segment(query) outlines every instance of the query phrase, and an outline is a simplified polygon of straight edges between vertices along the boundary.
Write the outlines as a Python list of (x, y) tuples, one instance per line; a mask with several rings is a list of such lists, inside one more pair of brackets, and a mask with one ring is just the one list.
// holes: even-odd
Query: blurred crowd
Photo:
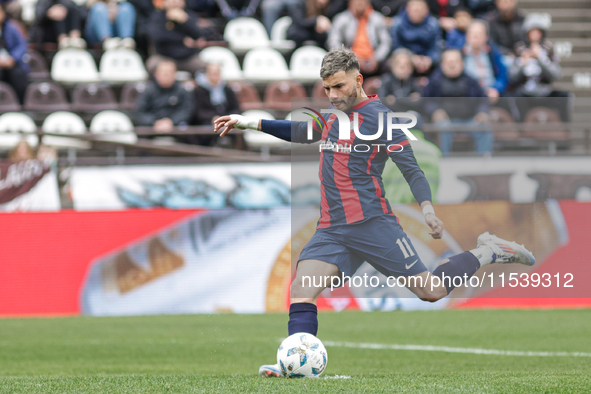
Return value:
[[(224, 28), (227, 22), (238, 17), (253, 17), (259, 19), (270, 34), (276, 21), (285, 14), (293, 18), (285, 36), (297, 46), (313, 45), (328, 49), (346, 47), (355, 52), (360, 61), (362, 74), (377, 81), (377, 92), (383, 101), (392, 105), (399, 99), (417, 100), (421, 98), (460, 97), (479, 98), (471, 111), (440, 105), (425, 105), (421, 112), (433, 123), (486, 122), (486, 105), (494, 105), (499, 98), (531, 98), (537, 100), (516, 100), (513, 105), (504, 104), (514, 120), (521, 121), (532, 107), (544, 105), (543, 98), (568, 97), (569, 93), (554, 89), (553, 84), (560, 76), (560, 63), (547, 36), (549, 21), (540, 14), (527, 15), (518, 8), (518, 0), (129, 0), (37, 0), (32, 18), (25, 22), (23, 0), (0, 1), (0, 80), (12, 86), (21, 103), (24, 99), (29, 71), (27, 52), (31, 46), (42, 52), (48, 48), (98, 48), (104, 50), (123, 48), (135, 50), (142, 55), (152, 80), (138, 98), (134, 121), (136, 125), (152, 126), (156, 131), (165, 132), (182, 125), (209, 125), (217, 115), (241, 111), (241, 105), (235, 93), (221, 77), (220, 65), (205, 63), (198, 55), (203, 48), (223, 41)], [(492, 150), (493, 132), (473, 133), (476, 151), (485, 152)], [(216, 139), (195, 136), (178, 138), (182, 143), (213, 144)], [(177, 80), (178, 71), (190, 72), (193, 85), (191, 89)], [(440, 147), (445, 154), (451, 149), (453, 134), (441, 136)], [(569, 121), (567, 104), (556, 108), (563, 121)]]

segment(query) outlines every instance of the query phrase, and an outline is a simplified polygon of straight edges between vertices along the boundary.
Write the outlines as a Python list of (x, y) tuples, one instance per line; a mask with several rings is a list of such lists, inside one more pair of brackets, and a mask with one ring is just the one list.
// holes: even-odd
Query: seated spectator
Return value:
[(199, 57), (199, 50), (205, 43), (201, 30), (198, 26), (198, 19), (195, 13), (185, 8), (185, 0), (164, 0), (162, 10), (153, 13), (150, 22), (150, 27), (149, 32), (155, 49), (157, 54), (150, 57), (147, 61), (146, 66), (149, 72), (153, 72), (155, 65), (159, 64), (165, 57), (171, 59), (176, 63), (176, 67), (180, 70), (187, 71), (192, 74), (204, 70), (205, 64)]
[(135, 49), (134, 35), (136, 18), (136, 12), (134, 6), (128, 2), (119, 2), (115, 0), (96, 1), (90, 0), (86, 3), (90, 9), (86, 23), (85, 34), (87, 40), (89, 44), (101, 43), (104, 50), (115, 49), (113, 48), (122, 47), (130, 49)]
[(515, 46), (521, 39), (522, 34), (521, 31), (525, 17), (521, 10), (517, 9), (517, 0), (496, 0), (497, 10), (492, 12), (488, 18), (491, 40), (498, 45), (505, 56), (511, 56), (511, 62), (514, 55), (514, 50)]
[(487, 28), (484, 22), (480, 20), (474, 20), (470, 25), (467, 31), (466, 38), (466, 44), (462, 50), (464, 56), (465, 70), (466, 74), (479, 82), (481, 86), (489, 98), (495, 99), (501, 96), (506, 90), (508, 83), (508, 72), (503, 62), (501, 53), (494, 44), (488, 38)]
[(0, 1), (0, 3), (4, 5), (4, 7), (5, 11), (9, 18), (20, 23), (22, 23), (22, 7), (18, 0), (3, 0), (5, 1)]
[(147, 58), (150, 44), (149, 39), (149, 31), (151, 15), (155, 10), (152, 0), (127, 0), (133, 5), (136, 12), (136, 21), (135, 25), (134, 38), (136, 45), (136, 49), (143, 58)]
[[(158, 64), (154, 73), (154, 81), (150, 83), (142, 94), (138, 97), (137, 102), (136, 121), (139, 126), (152, 126), (155, 132), (160, 133), (165, 133), (173, 131), (174, 127), (187, 125), (192, 117), (194, 107), (192, 94), (185, 89), (179, 82), (175, 80), (175, 76), (177, 69), (175, 63), (170, 60), (163, 60)], [(176, 140), (182, 140), (180, 137)]]
[(449, 0), (449, 4), (448, 8), (451, 14), (453, 14), (457, 8), (463, 8), (467, 9), (471, 13), (474, 18), (482, 19), (486, 17), (493, 11), (496, 9), (495, 0)]
[(425, 0), (409, 0), (405, 9), (394, 20), (390, 33), (392, 37), (392, 49), (406, 48), (414, 53), (413, 61), (416, 71), (420, 74), (426, 74), (431, 69), (433, 65), (439, 62), (440, 56), (439, 44), (441, 40), (441, 31), (437, 19), (429, 14), (429, 10), (428, 5)]
[(469, 26), (473, 20), (472, 16), (467, 9), (463, 8), (458, 8), (454, 14), (454, 22), (455, 28), (447, 32), (446, 39), (446, 49), (456, 49), (460, 50), (464, 47), (466, 40), (466, 32)]
[(12, 86), (22, 105), (28, 82), (28, 76), (29, 68), (28, 63), (24, 60), (27, 53), (28, 46), (26, 40), (22, 35), (15, 23), (7, 17), (3, 4), (0, 4), (0, 31), (1, 35), (0, 44), (0, 80), (5, 82)]
[(270, 37), (272, 28), (275, 22), (281, 17), (282, 13), (288, 10), (293, 6), (299, 3), (301, 0), (262, 0), (261, 6), (262, 18), (263, 23)]
[[(399, 102), (395, 99), (407, 98), (420, 99), (420, 89), (413, 76), (414, 70), (412, 62), (412, 54), (408, 49), (400, 48), (395, 51), (390, 58), (391, 70), (383, 75), (381, 79), (382, 83), (378, 91), (378, 95), (386, 105), (392, 106), (398, 104), (396, 109), (402, 111), (413, 109), (409, 107), (410, 100), (403, 100)], [(401, 104), (404, 108), (400, 108)]]
[(81, 38), (82, 16), (74, 3), (70, 0), (39, 0), (36, 6), (34, 26), (31, 32), (31, 41), (38, 44), (47, 43), (57, 43), (60, 49), (69, 47), (78, 48), (86, 48), (86, 42)]
[(546, 22), (536, 14), (531, 14), (526, 17), (523, 27), (525, 35), (524, 40), (516, 45), (516, 52), (518, 56), (510, 70), (511, 83), (514, 87), (514, 96), (521, 97), (537, 98), (544, 97), (565, 97), (565, 100), (516, 100), (521, 114), (525, 116), (528, 110), (536, 106), (558, 107), (562, 119), (567, 121), (569, 117), (567, 98), (570, 93), (554, 90), (552, 83), (560, 77), (561, 73), (559, 58), (554, 55), (552, 43), (546, 37)]
[(222, 14), (227, 20), (231, 20), (240, 17), (253, 17), (259, 4), (260, 0), (215, 0)]
[(371, 75), (377, 73), (380, 65), (384, 62), (390, 53), (391, 44), (391, 40), (387, 30), (385, 18), (382, 14), (373, 10), (369, 0), (349, 0), (348, 10), (336, 15), (333, 21), (333, 25), (328, 38), (327, 48), (332, 49), (340, 49), (343, 45), (353, 51), (359, 60), (361, 72), (366, 75)]
[[(195, 106), (195, 123), (198, 125), (211, 125), (215, 119), (222, 115), (230, 113), (241, 113), (239, 102), (234, 92), (221, 78), (221, 67), (217, 64), (208, 64), (205, 73), (197, 73), (196, 78), (198, 85), (194, 92)], [(194, 141), (191, 142), (201, 145), (211, 145), (218, 140), (218, 136), (193, 136)]]
[[(442, 129), (450, 129), (454, 123), (472, 125), (476, 128), (487, 129), (486, 125), (481, 124), (489, 121), (488, 110), (488, 104), (485, 93), (477, 81), (468, 76), (464, 71), (464, 64), (461, 52), (455, 49), (450, 49), (443, 52), (441, 62), (440, 69), (434, 72), (429, 83), (424, 90), (423, 97), (431, 99), (425, 99), (425, 111), (431, 118), (432, 122), (436, 123)], [(474, 139), (476, 151), (480, 154), (492, 152), (493, 147), (494, 135), (492, 131), (469, 132)], [(445, 155), (450, 154), (455, 132), (440, 132), (439, 135), (441, 152)], [(434, 98), (446, 98), (444, 99), (432, 99)]]
[(299, 0), (296, 4), (290, 7), (289, 13), (292, 18), (292, 24), (287, 31), (287, 39), (295, 41), (296, 48), (302, 46), (305, 41), (311, 40), (316, 42), (318, 46), (325, 47), (329, 32), (332, 28), (332, 24), (331, 20), (339, 13), (346, 9), (346, 2), (339, 0), (335, 1), (325, 0)]

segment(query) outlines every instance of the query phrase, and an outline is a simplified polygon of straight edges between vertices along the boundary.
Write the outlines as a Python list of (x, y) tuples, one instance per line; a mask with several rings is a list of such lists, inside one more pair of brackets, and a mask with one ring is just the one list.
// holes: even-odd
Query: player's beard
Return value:
[(358, 96), (358, 91), (355, 85), (349, 94), (343, 97), (339, 97), (331, 100), (331, 104), (337, 109), (341, 111), (346, 112), (354, 105)]

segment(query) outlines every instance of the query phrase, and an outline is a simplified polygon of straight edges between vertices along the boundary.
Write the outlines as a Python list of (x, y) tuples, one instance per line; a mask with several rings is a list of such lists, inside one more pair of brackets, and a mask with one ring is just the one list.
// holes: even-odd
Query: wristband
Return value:
[(435, 213), (433, 205), (429, 204), (422, 208), (423, 215), (426, 216), (426, 214), (430, 213), (434, 215), (435, 215)]
[(237, 129), (242, 129), (240, 130), (249, 129), (258, 130), (259, 120), (259, 119), (252, 117), (246, 117), (241, 115), (235, 114), (231, 114), (233, 115), (230, 115), (231, 120), (238, 120), (238, 122), (233, 126)]

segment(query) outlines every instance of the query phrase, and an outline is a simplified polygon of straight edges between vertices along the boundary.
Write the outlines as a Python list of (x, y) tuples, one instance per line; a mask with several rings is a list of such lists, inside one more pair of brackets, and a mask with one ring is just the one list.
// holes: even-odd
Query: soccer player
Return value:
[[(317, 284), (325, 277), (352, 276), (365, 260), (385, 276), (417, 278), (407, 281), (407, 287), (422, 300), (434, 302), (448, 295), (459, 283), (463, 284), (483, 265), (494, 263), (519, 263), (531, 266), (536, 262), (532, 254), (522, 245), (507, 241), (486, 232), (479, 236), (476, 248), (443, 260), (432, 273), (427, 270), (408, 237), (399, 224), (384, 194), (381, 176), (386, 160), (390, 157), (402, 172), (423, 212), (426, 224), (432, 229), (429, 233), (435, 240), (442, 237), (444, 225), (436, 215), (432, 204), (429, 184), (417, 163), (406, 135), (402, 130), (393, 130), (391, 140), (387, 140), (385, 131), (377, 140), (369, 142), (356, 136), (352, 129), (348, 140), (339, 139), (339, 121), (336, 114), (327, 113), (322, 115), (326, 123), (322, 128), (314, 124), (313, 139), (308, 139), (307, 122), (274, 121), (262, 120), (236, 115), (223, 116), (214, 121), (214, 129), (224, 135), (233, 128), (258, 130), (291, 142), (309, 143), (320, 140), (325, 145), (337, 148), (322, 150), (320, 156), (321, 214), (316, 231), (299, 256), (295, 277), (291, 285), (288, 335), (300, 332), (316, 335), (318, 327), (316, 299), (325, 287), (304, 286), (303, 277), (318, 278)], [(363, 136), (375, 135), (381, 122), (385, 129), (388, 108), (381, 103), (377, 96), (367, 96), (362, 87), (363, 80), (357, 58), (350, 50), (340, 49), (330, 51), (323, 59), (320, 74), (324, 88), (333, 108), (345, 112), (352, 120), (356, 112), (359, 124), (358, 130)], [(263, 365), (258, 372), (263, 377), (284, 376), (278, 365)], [(360, 153), (355, 149), (345, 149), (356, 144), (373, 144), (373, 149)], [(388, 152), (384, 147), (393, 144), (399, 147)]]

